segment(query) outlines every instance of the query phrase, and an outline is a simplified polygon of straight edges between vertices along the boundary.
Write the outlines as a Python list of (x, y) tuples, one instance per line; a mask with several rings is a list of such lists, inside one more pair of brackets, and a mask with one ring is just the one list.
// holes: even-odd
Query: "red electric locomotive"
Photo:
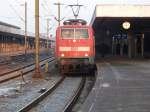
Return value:
[(86, 21), (79, 19), (69, 19), (71, 20), (64, 21), (64, 25), (57, 28), (56, 33), (56, 50), (57, 64), (59, 69), (62, 74), (67, 73), (93, 73), (96, 67), (94, 62), (95, 52), (94, 37), (92, 28), (90, 26), (86, 25)]

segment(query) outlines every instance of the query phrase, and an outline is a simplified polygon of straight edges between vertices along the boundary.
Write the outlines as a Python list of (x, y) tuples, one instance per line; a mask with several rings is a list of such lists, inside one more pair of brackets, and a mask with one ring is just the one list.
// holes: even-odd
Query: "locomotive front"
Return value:
[(95, 48), (94, 41), (93, 31), (91, 27), (86, 25), (80, 24), (69, 24), (62, 26), (58, 27), (57, 31), (56, 32), (56, 50), (57, 64), (59, 69), (62, 74), (67, 73), (82, 73), (84, 72), (89, 73), (93, 72), (95, 66), (94, 65)]

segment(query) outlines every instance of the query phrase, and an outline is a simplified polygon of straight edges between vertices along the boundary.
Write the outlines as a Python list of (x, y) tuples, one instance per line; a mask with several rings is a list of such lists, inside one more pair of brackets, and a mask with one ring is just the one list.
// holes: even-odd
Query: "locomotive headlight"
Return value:
[(64, 57), (64, 54), (61, 54), (62, 57)]
[(86, 52), (85, 54), (86, 58), (88, 55)]

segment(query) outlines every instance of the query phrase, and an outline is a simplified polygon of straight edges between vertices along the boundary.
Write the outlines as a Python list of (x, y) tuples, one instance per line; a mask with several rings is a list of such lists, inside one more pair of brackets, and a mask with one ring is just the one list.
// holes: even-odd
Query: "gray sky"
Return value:
[[(0, 7), (0, 21), (6, 22), (12, 24), (19, 26), (23, 29), (24, 29), (24, 22), (19, 17), (24, 18), (24, 6), (20, 4), (23, 4), (25, 0), (1, 0)], [(82, 18), (90, 22), (94, 9), (96, 4), (141, 4), (150, 5), (150, 0), (78, 0), (79, 4), (80, 4), (84, 5), (83, 9), (82, 7), (79, 16), (79, 18)], [(40, 0), (40, 31), (41, 33), (45, 33), (46, 31), (46, 19), (47, 17), (51, 18), (50, 25), (52, 28), (50, 32), (50, 33), (55, 34), (55, 29), (57, 25), (57, 23), (55, 19), (54, 20), (54, 16), (57, 16), (57, 7), (52, 4), (58, 1), (56, 0)], [(26, 0), (28, 4), (28, 31), (33, 32), (34, 32), (34, 4), (35, 0)], [(78, 1), (76, 0), (60, 0), (61, 4), (62, 3), (66, 5), (61, 6), (61, 17), (72, 18), (73, 16), (72, 12), (70, 8), (65, 6), (70, 4), (74, 4)]]

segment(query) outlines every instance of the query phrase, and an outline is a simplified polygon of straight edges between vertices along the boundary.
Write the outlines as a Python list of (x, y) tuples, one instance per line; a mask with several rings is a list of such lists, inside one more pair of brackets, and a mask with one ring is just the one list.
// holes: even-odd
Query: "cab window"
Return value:
[(64, 38), (74, 38), (74, 29), (62, 29), (61, 32), (61, 37)]
[(88, 34), (88, 29), (75, 29), (75, 38), (88, 38), (89, 37)]
[(89, 37), (88, 30), (88, 29), (83, 28), (85, 29), (82, 28), (78, 28), (72, 29), (74, 28), (70, 29), (72, 28), (68, 29), (70, 28), (63, 28), (65, 29), (61, 29), (61, 38), (65, 38), (72, 39), (70, 38), (77, 39), (87, 39)]

